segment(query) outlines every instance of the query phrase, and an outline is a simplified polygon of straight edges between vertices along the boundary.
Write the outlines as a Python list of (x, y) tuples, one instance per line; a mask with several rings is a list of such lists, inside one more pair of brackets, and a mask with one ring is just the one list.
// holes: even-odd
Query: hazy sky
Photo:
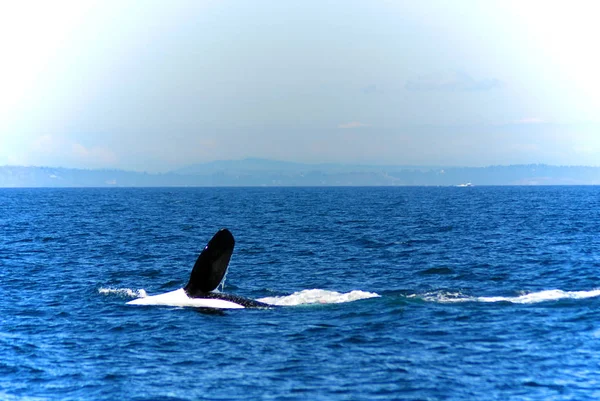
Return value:
[(39, 165), (163, 171), (198, 162), (255, 157), (304, 162), (475, 166), (517, 163), (600, 164), (600, 54), (598, 50), (600, 3), (593, 1), (433, 1), (325, 0), (121, 1), (7, 1), (0, 4), (0, 164)]

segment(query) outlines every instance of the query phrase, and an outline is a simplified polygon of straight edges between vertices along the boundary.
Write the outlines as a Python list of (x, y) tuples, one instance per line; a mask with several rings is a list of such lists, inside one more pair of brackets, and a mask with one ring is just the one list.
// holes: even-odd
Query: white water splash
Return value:
[(476, 299), (480, 302), (507, 302), (527, 304), (566, 299), (579, 299), (592, 298), (600, 296), (600, 290), (582, 291), (564, 291), (556, 289), (551, 290), (546, 290), (522, 295), (515, 297), (479, 297)]
[(207, 298), (191, 298), (186, 294), (184, 289), (182, 288), (177, 290), (157, 295), (143, 297), (127, 302), (128, 305), (154, 305), (165, 306), (188, 307), (216, 308), (219, 309), (243, 309), (244, 306), (223, 299)]
[[(156, 305), (177, 306), (182, 307), (189, 306), (193, 307), (232, 308), (243, 308), (242, 306), (228, 301), (217, 299), (189, 298), (183, 289), (181, 289), (157, 295), (149, 296), (144, 289), (133, 290), (128, 288), (100, 288), (98, 292), (105, 295), (116, 295), (121, 297), (134, 298), (126, 304), (139, 305)], [(346, 293), (317, 289), (298, 291), (288, 296), (260, 298), (257, 301), (271, 305), (282, 306), (290, 306), (308, 304), (327, 304), (351, 302), (357, 300), (371, 298), (381, 296), (375, 293), (366, 292), (357, 290)]]
[(134, 290), (127, 288), (101, 288), (97, 291), (101, 294), (108, 295), (115, 295), (123, 297), (136, 298), (143, 298), (147, 297), (147, 292), (143, 289)]
[(326, 304), (350, 302), (362, 299), (366, 299), (380, 296), (379, 294), (356, 290), (346, 293), (342, 293), (319, 289), (306, 289), (287, 296), (275, 297), (269, 297), (258, 299), (259, 302), (261, 302), (272, 305), (283, 306), (291, 306), (309, 304)]
[(600, 289), (596, 289), (588, 291), (565, 291), (556, 289), (544, 290), (537, 292), (528, 293), (517, 296), (500, 296), (480, 297), (468, 296), (458, 292), (444, 292), (428, 293), (422, 296), (416, 295), (410, 295), (409, 298), (420, 298), (426, 301), (442, 303), (480, 302), (485, 303), (506, 302), (518, 304), (532, 304), (544, 302), (555, 301), (565, 299), (582, 299), (600, 297)]

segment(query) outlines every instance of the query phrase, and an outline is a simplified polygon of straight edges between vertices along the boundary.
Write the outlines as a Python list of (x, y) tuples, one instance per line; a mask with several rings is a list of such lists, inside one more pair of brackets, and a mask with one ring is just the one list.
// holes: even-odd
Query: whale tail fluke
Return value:
[(185, 292), (191, 297), (212, 291), (218, 287), (222, 280), (227, 270), (235, 244), (234, 238), (230, 231), (226, 229), (221, 229), (213, 236), (199, 256), (192, 270), (188, 284), (184, 288)]

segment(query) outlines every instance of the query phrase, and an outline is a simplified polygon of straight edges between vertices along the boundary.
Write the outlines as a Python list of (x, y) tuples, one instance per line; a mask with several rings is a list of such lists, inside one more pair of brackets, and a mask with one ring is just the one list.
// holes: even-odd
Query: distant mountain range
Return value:
[(572, 166), (524, 165), (473, 167), (378, 166), (334, 164), (309, 164), (256, 159), (217, 161), (193, 165), (166, 173), (145, 173), (117, 170), (95, 170), (43, 167), (0, 166), (0, 187), (152, 187), (175, 186), (462, 186), (466, 184), (479, 185), (600, 185), (600, 167)]

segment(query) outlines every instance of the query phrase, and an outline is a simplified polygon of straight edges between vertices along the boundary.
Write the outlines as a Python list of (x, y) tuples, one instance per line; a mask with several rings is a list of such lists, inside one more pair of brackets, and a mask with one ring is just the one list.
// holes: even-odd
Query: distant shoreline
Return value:
[(9, 166), (0, 166), (0, 188), (39, 188), (74, 187), (78, 188), (133, 187), (313, 187), (409, 186), (500, 186), (600, 185), (600, 167), (582, 166), (520, 165), (477, 167), (429, 167), (407, 166), (369, 166), (334, 164), (321, 164), (317, 165), (281, 162), (256, 159), (225, 161), (200, 164), (166, 173), (151, 173), (120, 170)]

